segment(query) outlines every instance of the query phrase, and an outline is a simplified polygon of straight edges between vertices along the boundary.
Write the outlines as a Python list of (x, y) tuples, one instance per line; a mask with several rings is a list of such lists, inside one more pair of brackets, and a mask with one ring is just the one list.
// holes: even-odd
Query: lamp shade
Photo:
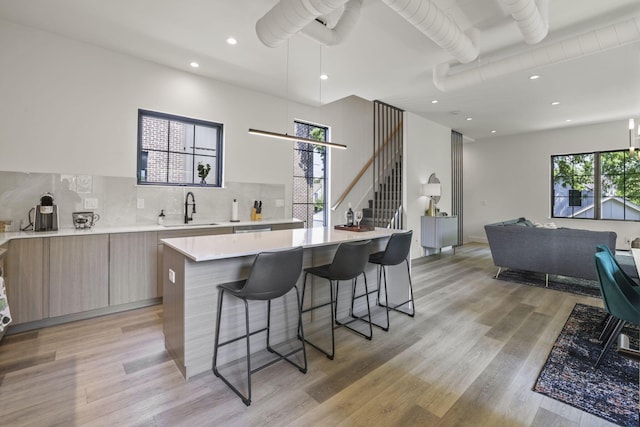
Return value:
[(426, 184), (422, 184), (421, 191), (421, 195), (431, 197), (436, 196), (440, 196), (441, 194), (441, 184), (428, 183)]

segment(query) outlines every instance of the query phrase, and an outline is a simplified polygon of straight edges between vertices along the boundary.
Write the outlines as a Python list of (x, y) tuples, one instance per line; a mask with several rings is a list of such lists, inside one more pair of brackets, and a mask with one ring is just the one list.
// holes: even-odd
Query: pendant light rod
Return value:
[(249, 128), (248, 133), (255, 135), (263, 136), (278, 139), (291, 141), (298, 142), (304, 142), (306, 143), (320, 145), (332, 148), (345, 149), (348, 147), (343, 144), (322, 141), (285, 134)]

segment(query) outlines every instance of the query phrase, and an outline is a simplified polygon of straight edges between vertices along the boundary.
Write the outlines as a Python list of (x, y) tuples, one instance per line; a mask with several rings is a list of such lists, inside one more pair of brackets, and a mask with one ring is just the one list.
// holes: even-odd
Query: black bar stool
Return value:
[[(385, 250), (370, 255), (369, 262), (377, 265), (377, 297), (378, 305), (385, 308), (386, 314), (386, 324), (379, 324), (372, 321), (374, 325), (379, 327), (386, 331), (389, 331), (389, 310), (397, 311), (408, 315), (412, 317), (415, 315), (415, 309), (410, 269), (408, 259), (412, 238), (412, 230), (405, 232), (394, 233), (388, 240)], [(406, 263), (407, 269), (409, 288), (409, 299), (403, 302), (391, 306), (388, 300), (386, 267), (398, 265), (404, 261)], [(382, 278), (384, 278), (384, 305), (381, 301), (380, 294), (382, 283)], [(401, 307), (410, 303), (410, 308), (402, 309)]]
[[(301, 302), (296, 284), (302, 270), (303, 250), (301, 246), (293, 249), (273, 252), (261, 252), (255, 258), (248, 279), (218, 285), (218, 306), (213, 359), (213, 371), (215, 375), (223, 380), (242, 400), (248, 407), (251, 402), (251, 375), (256, 372), (278, 361), (283, 359), (299, 369), (303, 373), (307, 373), (307, 362), (304, 335), (301, 319)], [(296, 290), (298, 329), (298, 335), (302, 342), (302, 346), (285, 354), (276, 351), (270, 344), (271, 308), (271, 300), (281, 297), (288, 293), (292, 288)], [(217, 362), (219, 348), (226, 345), (231, 344), (242, 339), (246, 339), (247, 377), (247, 383), (248, 395), (244, 395), (226, 378), (219, 372)], [(226, 292), (244, 301), (245, 313), (245, 334), (221, 343), (219, 341), (223, 298)], [(254, 335), (266, 331), (266, 349), (279, 357), (256, 368), (252, 369), (251, 362), (250, 337)], [(248, 300), (267, 300), (267, 327), (254, 331), (250, 331)], [(299, 365), (288, 357), (300, 351), (303, 352), (304, 365)]]
[[(330, 305), (331, 321), (331, 353), (306, 339), (307, 343), (323, 353), (330, 359), (334, 358), (335, 350), (334, 323), (340, 326), (344, 326), (369, 340), (372, 338), (372, 328), (370, 320), (370, 306), (367, 298), (367, 315), (358, 316), (353, 313), (353, 304), (350, 312), (351, 320), (341, 322), (336, 319), (338, 304), (337, 298), (339, 282), (345, 280), (352, 280), (352, 304), (357, 285), (357, 278), (362, 274), (364, 278), (365, 293), (368, 293), (366, 276), (364, 272), (370, 252), (371, 240), (341, 243), (335, 253), (331, 264), (307, 268), (305, 272), (302, 293), (303, 303), (306, 290), (307, 275), (311, 274), (329, 280), (330, 301), (301, 310), (303, 314)], [(367, 323), (369, 331), (368, 335), (348, 325), (356, 321), (362, 321)]]

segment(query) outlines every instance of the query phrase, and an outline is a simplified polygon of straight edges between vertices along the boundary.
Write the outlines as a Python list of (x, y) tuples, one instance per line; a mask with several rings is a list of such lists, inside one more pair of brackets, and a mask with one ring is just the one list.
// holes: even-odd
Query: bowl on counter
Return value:
[(100, 219), (99, 215), (89, 211), (84, 212), (72, 212), (72, 218), (73, 224), (76, 229), (89, 229)]

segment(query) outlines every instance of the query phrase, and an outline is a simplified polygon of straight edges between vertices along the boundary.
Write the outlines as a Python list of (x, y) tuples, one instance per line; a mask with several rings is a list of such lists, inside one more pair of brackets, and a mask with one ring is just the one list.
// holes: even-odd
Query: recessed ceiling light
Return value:
[(327, 80), (329, 78), (327, 74), (321, 74), (320, 77), (321, 80)]
[(494, 134), (498, 131), (495, 130), (491, 130), (491, 133)]
[(573, 120), (571, 119), (566, 119), (565, 122), (570, 122)]
[(237, 44), (237, 40), (236, 39), (232, 37), (228, 37), (226, 40), (226, 42), (230, 45), (235, 45)]
[(540, 75), (532, 75), (530, 76), (529, 77), (530, 80), (535, 80), (540, 78)]
[(466, 119), (467, 121), (471, 121), (472, 119), (472, 117), (467, 117)]
[(550, 103), (552, 104), (550, 105), (555, 106), (560, 104), (560, 103), (559, 101), (555, 101)]
[(199, 63), (198, 63), (194, 61), (195, 62), (191, 62), (190, 65), (190, 66), (194, 68), (198, 68), (199, 67)]
[(430, 102), (433, 104), (437, 104), (438, 102), (439, 101), (435, 99)]

